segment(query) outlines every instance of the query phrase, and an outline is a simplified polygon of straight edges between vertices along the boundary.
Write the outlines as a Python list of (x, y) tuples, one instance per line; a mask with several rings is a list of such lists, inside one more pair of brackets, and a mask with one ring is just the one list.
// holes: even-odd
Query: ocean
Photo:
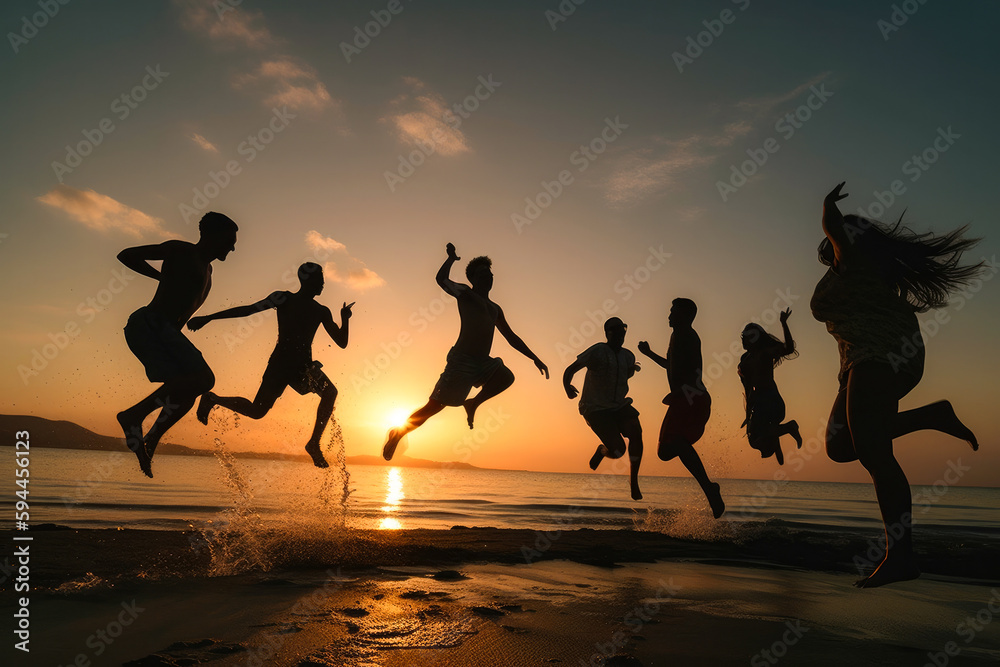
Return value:
[[(577, 528), (657, 530), (695, 539), (716, 524), (696, 483), (690, 478), (640, 477), (644, 498), (636, 503), (629, 499), (627, 477), (615, 475), (486, 470), (432, 469), (355, 465), (340, 470), (331, 458), (331, 468), (322, 471), (305, 463), (235, 458), (228, 454), (217, 457), (156, 456), (153, 481), (142, 477), (130, 453), (51, 449), (31, 450), (30, 512), (31, 524), (52, 523), (78, 528), (134, 528), (164, 530), (200, 529), (226, 519), (234, 512), (252, 516), (270, 529), (289, 524), (367, 529), (446, 529), (456, 526), (551, 530)], [(762, 522), (791, 528), (882, 532), (873, 486), (864, 484), (719, 479), (727, 511), (720, 523)], [(933, 534), (956, 541), (1000, 539), (1000, 489), (942, 486), (912, 486), (917, 534)], [(2, 482), (4, 496), (13, 497), (13, 479)], [(0, 524), (12, 528), (12, 515)]]

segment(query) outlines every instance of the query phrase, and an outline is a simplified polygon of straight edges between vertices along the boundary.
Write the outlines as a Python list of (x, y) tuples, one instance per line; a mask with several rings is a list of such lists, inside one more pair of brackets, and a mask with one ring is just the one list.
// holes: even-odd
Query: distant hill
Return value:
[[(16, 415), (0, 415), (0, 446), (15, 446), (16, 432), (27, 430), (30, 434), (30, 445), (36, 448), (57, 448), (99, 451), (121, 451), (125, 449), (124, 438), (100, 435), (70, 421), (56, 421), (34, 416)], [(371, 465), (428, 468), (440, 468), (469, 470), (482, 469), (467, 463), (457, 462), (450, 463), (396, 456), (392, 462), (387, 462), (379, 456), (360, 455), (347, 457), (347, 463), (351, 465)], [(172, 443), (161, 443), (157, 449), (157, 454), (192, 456), (214, 456), (212, 449), (194, 448)], [(233, 453), (236, 457), (257, 459), (288, 460), (312, 462), (307, 454), (290, 454), (271, 452), (254, 452), (238, 451)]]

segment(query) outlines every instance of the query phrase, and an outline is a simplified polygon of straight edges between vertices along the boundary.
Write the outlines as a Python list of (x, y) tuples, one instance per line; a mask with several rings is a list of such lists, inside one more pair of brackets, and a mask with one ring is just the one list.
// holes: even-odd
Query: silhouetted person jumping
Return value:
[(623, 347), (627, 326), (618, 317), (611, 317), (604, 325), (607, 342), (593, 345), (581, 353), (564, 372), (563, 385), (568, 397), (573, 400), (579, 392), (571, 383), (574, 375), (586, 367), (583, 390), (579, 403), (579, 409), (585, 420), (601, 441), (589, 463), (591, 470), (596, 470), (605, 457), (615, 459), (621, 458), (627, 450), (623, 437), (628, 438), (631, 496), (633, 500), (642, 500), (638, 482), (638, 475), (643, 449), (641, 428), (639, 413), (632, 404), (632, 399), (628, 397), (628, 379), (640, 369), (634, 354)]
[(318, 468), (329, 467), (320, 449), (320, 438), (332, 414), (338, 391), (321, 369), (322, 364), (312, 359), (312, 342), (321, 323), (333, 341), (342, 349), (347, 347), (352, 304), (344, 303), (340, 312), (342, 324), (338, 327), (334, 322), (329, 308), (315, 301), (315, 297), (322, 293), (324, 286), (322, 267), (316, 263), (308, 262), (301, 265), (297, 273), (301, 288), (297, 292), (277, 291), (262, 300), (250, 305), (236, 307), (208, 315), (192, 318), (187, 326), (195, 332), (212, 320), (247, 317), (272, 308), (277, 310), (278, 340), (269, 360), (254, 401), (241, 397), (222, 397), (208, 391), (203, 395), (197, 409), (197, 419), (207, 425), (210, 411), (217, 405), (254, 419), (261, 419), (269, 412), (286, 387), (290, 387), (300, 394), (316, 393), (320, 398), (314, 429), (305, 449)]
[[(123, 331), (131, 352), (142, 362), (150, 382), (163, 382), (162, 386), (135, 405), (116, 415), (125, 435), (127, 445), (137, 456), (141, 471), (152, 478), (151, 461), (162, 435), (189, 411), (198, 397), (214, 387), (215, 377), (200, 352), (182, 332), (182, 327), (205, 301), (211, 288), (212, 260), (224, 261), (229, 252), (234, 251), (238, 228), (235, 222), (221, 213), (209, 212), (199, 222), (200, 240), (195, 244), (173, 239), (160, 244), (127, 248), (116, 256), (129, 269), (159, 282), (152, 301), (132, 314)], [(160, 413), (143, 438), (143, 420), (158, 408)], [(148, 263), (157, 260), (163, 260), (159, 271)]]
[(698, 311), (695, 303), (688, 298), (673, 299), (667, 322), (673, 329), (665, 358), (652, 352), (648, 343), (644, 340), (638, 344), (638, 350), (667, 370), (670, 392), (662, 401), (668, 408), (660, 429), (657, 454), (665, 462), (677, 456), (698, 482), (709, 501), (714, 517), (718, 518), (726, 511), (719, 485), (710, 480), (699, 456), (693, 446), (702, 436), (711, 412), (711, 399), (702, 381), (701, 340), (691, 325)]
[[(499, 331), (512, 347), (534, 361), (536, 366), (548, 380), (549, 374), (547, 367), (511, 329), (500, 306), (489, 299), (489, 293), (493, 285), (492, 261), (486, 256), (475, 257), (466, 267), (466, 275), (473, 286), (452, 281), (449, 276), (452, 265), (459, 259), (453, 244), (446, 245), (447, 258), (436, 275), (436, 280), (443, 290), (457, 299), (461, 324), (458, 340), (448, 353), (446, 367), (433, 390), (428, 402), (409, 417), (405, 425), (390, 430), (383, 448), (383, 456), (387, 461), (391, 459), (401, 438), (447, 406), (464, 406), (469, 427), (473, 428), (475, 412), (482, 403), (507, 389), (514, 382), (514, 376), (501, 359), (489, 357), (495, 330)], [(482, 388), (473, 398), (467, 398), (473, 386)]]
[(774, 369), (784, 360), (798, 355), (787, 322), (792, 310), (787, 309), (779, 314), (784, 337), (783, 341), (768, 333), (759, 324), (747, 323), (740, 336), (745, 351), (738, 365), (738, 373), (745, 389), (746, 407), (746, 417), (741, 427), (746, 426), (750, 446), (760, 452), (762, 458), (775, 457), (780, 466), (784, 461), (779, 439), (783, 435), (791, 434), (798, 448), (802, 446), (802, 441), (797, 423), (793, 420), (781, 424), (785, 416), (785, 405), (774, 380)]
[(893, 452), (892, 439), (924, 429), (937, 430), (969, 442), (975, 451), (979, 445), (972, 431), (961, 422), (947, 400), (899, 412), (899, 401), (919, 383), (924, 369), (924, 346), (916, 313), (945, 306), (951, 291), (977, 277), (984, 265), (958, 266), (961, 254), (979, 241), (964, 238), (965, 227), (937, 236), (930, 233), (918, 234), (901, 225), (901, 219), (892, 227), (856, 215), (842, 216), (836, 203), (845, 197), (842, 182), (825, 197), (822, 224), (826, 237), (819, 246), (819, 260), (830, 268), (817, 285), (810, 304), (814, 317), (824, 323), (837, 342), (840, 354), (839, 390), (828, 423), (826, 442), (828, 457), (837, 462), (860, 461), (872, 477), (886, 533), (887, 553), (871, 575), (855, 583), (860, 587), (875, 587), (920, 576), (913, 553), (912, 536), (911, 494), (908, 482)]

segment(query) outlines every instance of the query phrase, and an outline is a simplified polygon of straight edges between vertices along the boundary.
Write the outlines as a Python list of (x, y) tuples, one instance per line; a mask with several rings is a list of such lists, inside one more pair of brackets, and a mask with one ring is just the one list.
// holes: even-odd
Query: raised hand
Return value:
[(837, 185), (831, 192), (826, 195), (825, 200), (826, 203), (834, 203), (848, 197), (848, 194), (840, 192), (846, 183), (846, 181)]
[(345, 301), (340, 311), (341, 321), (344, 322), (348, 320), (352, 315), (351, 309), (356, 302), (351, 302), (353, 303), (347, 305)]
[(648, 355), (651, 350), (649, 345), (647, 341), (640, 341), (637, 346), (638, 350), (642, 353)]
[(210, 321), (209, 317), (203, 316), (192, 317), (192, 318), (188, 320), (187, 325), (188, 329), (192, 331), (197, 331)]
[(779, 318), (781, 323), (784, 324), (788, 319), (791, 313), (791, 309), (787, 307), (787, 309), (781, 312)]
[(449, 258), (456, 261), (461, 259), (457, 256), (455, 246), (451, 243), (446, 244), (446, 251)]

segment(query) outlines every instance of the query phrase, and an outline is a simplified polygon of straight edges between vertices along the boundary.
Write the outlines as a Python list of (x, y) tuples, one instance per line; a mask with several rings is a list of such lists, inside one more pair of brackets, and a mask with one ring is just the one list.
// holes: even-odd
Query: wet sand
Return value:
[[(1000, 613), (995, 623), (989, 605), (1000, 612), (1000, 585), (996, 580), (995, 557), (982, 563), (995, 577), (963, 578), (939, 574), (877, 590), (854, 590), (851, 561), (858, 545), (769, 549), (749, 538), (739, 544), (679, 540), (651, 532), (578, 530), (549, 535), (517, 530), (457, 529), (446, 531), (347, 531), (325, 539), (274, 535), (266, 547), (274, 557), (270, 569), (227, 576), (207, 576), (214, 564), (206, 549), (195, 549), (196, 534), (161, 531), (33, 530), (32, 557), (32, 653), (13, 664), (172, 665), (344, 665), (349, 667), (419, 665), (638, 665), (904, 664), (923, 665), (935, 657), (950, 664), (996, 664), (1000, 657)], [(11, 581), (6, 581), (3, 614), (12, 608)], [(949, 641), (959, 653), (948, 656)]]

